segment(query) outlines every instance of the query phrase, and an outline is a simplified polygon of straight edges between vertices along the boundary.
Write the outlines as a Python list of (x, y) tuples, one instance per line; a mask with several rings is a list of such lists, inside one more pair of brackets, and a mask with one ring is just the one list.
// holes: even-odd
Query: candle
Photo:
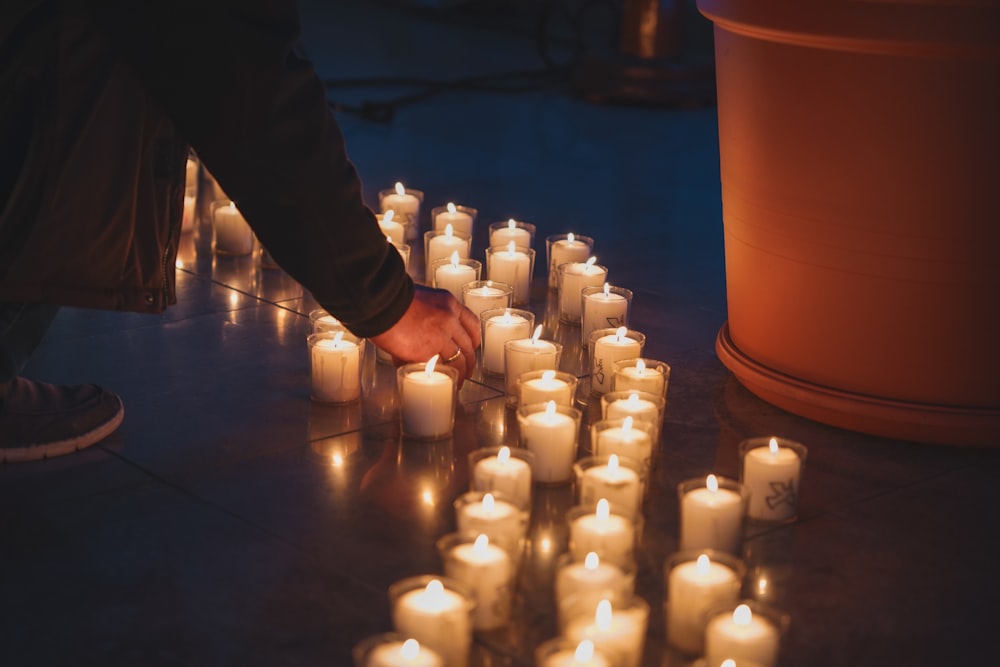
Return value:
[(723, 480), (724, 488), (715, 475), (710, 474), (705, 478), (686, 480), (678, 485), (680, 508), (680, 533), (679, 548), (684, 550), (699, 549), (714, 549), (734, 554), (740, 554), (747, 497), (742, 486), (734, 480)]
[(438, 231), (444, 230), (447, 225), (451, 225), (454, 231), (472, 238), (473, 234), (473, 226), (477, 211), (472, 208), (461, 206), (457, 206), (453, 203), (449, 202), (445, 207), (437, 207), (432, 211), (433, 229)]
[(254, 233), (233, 201), (229, 201), (217, 205), (213, 211), (213, 218), (214, 240), (213, 248), (216, 253), (230, 255), (249, 255), (253, 250)]
[(473, 604), (471, 598), (464, 594), (451, 583), (447, 589), (440, 578), (431, 578), (423, 588), (403, 589), (423, 577), (396, 583), (390, 590), (392, 601), (392, 619), (395, 630), (424, 644), (441, 655), (447, 667), (464, 667), (468, 665), (473, 629), (470, 614)]
[(636, 537), (636, 522), (632, 517), (623, 515), (616, 509), (613, 513), (609, 502), (602, 497), (595, 506), (578, 506), (568, 511), (570, 551), (576, 559), (583, 559), (589, 551), (596, 552), (602, 560), (622, 567), (632, 569), (634, 562), (634, 549)]
[(363, 642), (359, 647), (357, 663), (357, 667), (446, 667), (440, 655), (428, 647), (421, 645), (416, 639), (410, 638), (405, 640), (397, 638), (395, 633), (385, 633), (393, 638), (380, 635), (375, 639), (379, 642), (369, 646)]
[(519, 222), (512, 218), (504, 222), (490, 224), (489, 247), (506, 247), (513, 242), (516, 247), (531, 248), (536, 226), (529, 223)]
[(742, 573), (738, 573), (733, 564), (711, 560), (707, 554), (702, 553), (695, 559), (689, 559), (677, 563), (667, 560), (667, 599), (665, 607), (667, 642), (683, 652), (693, 655), (701, 654), (704, 645), (705, 616), (709, 609), (718, 605), (736, 601), (739, 596)]
[(183, 205), (182, 222), (182, 231), (191, 231), (194, 227), (196, 216), (196, 208), (197, 196), (185, 194)]
[(592, 238), (571, 233), (547, 237), (546, 242), (549, 270), (549, 289), (559, 289), (559, 267), (569, 262), (586, 262), (591, 254), (594, 242)]
[(577, 408), (556, 405), (555, 401), (549, 401), (541, 411), (537, 404), (521, 406), (518, 411), (518, 420), (521, 445), (534, 453), (533, 478), (535, 482), (554, 483), (565, 483), (572, 479), (572, 466), (577, 454), (579, 425), (582, 414)]
[(591, 551), (586, 554), (583, 560), (573, 559), (571, 554), (565, 554), (557, 570), (554, 588), (557, 610), (572, 596), (592, 595), (596, 599), (609, 593), (624, 597), (631, 593), (634, 586), (633, 578), (620, 566), (602, 561), (596, 552)]
[(395, 211), (390, 209), (376, 216), (383, 234), (389, 237), (390, 241), (395, 244), (406, 244), (406, 236), (405, 225), (395, 219)]
[(510, 554), (513, 562), (518, 563), (527, 529), (528, 516), (527, 511), (522, 509), (499, 492), (483, 492), (473, 491), (461, 495), (454, 502), (457, 530), (461, 532), (487, 535), (491, 542), (502, 548)]
[(465, 284), (477, 281), (479, 277), (479, 270), (480, 264), (477, 260), (460, 258), (457, 250), (451, 253), (449, 260), (437, 260), (433, 271), (434, 279), (433, 285), (438, 288), (445, 289), (452, 293), (458, 301), (462, 299), (462, 291)]
[(557, 369), (562, 348), (561, 344), (541, 339), (542, 325), (538, 325), (530, 338), (513, 339), (505, 341), (504, 360), (506, 387), (509, 402), (513, 403), (517, 401), (517, 381), (523, 373), (536, 370)]
[(437, 542), (444, 565), (444, 572), (446, 576), (462, 582), (471, 590), (475, 604), (473, 615), (473, 629), (488, 631), (507, 625), (510, 621), (512, 589), (514, 570), (509, 552), (489, 542), (487, 534), (479, 534), (469, 543), (467, 534), (457, 533), (445, 536)]
[(387, 240), (398, 253), (403, 261), (404, 269), (408, 271), (411, 249), (409, 245), (405, 243), (397, 243), (392, 241), (391, 237), (387, 236)]
[(768, 619), (760, 614), (754, 614), (748, 605), (740, 603), (732, 613), (721, 613), (708, 621), (705, 632), (705, 657), (707, 664), (717, 664), (725, 659), (735, 659), (739, 665), (746, 661), (760, 667), (774, 667), (777, 661), (780, 639), (779, 629)]
[(653, 447), (652, 432), (654, 427), (646, 422), (638, 422), (630, 416), (619, 420), (601, 420), (591, 425), (591, 444), (594, 455), (603, 456), (614, 454), (637, 461), (641, 466), (644, 473), (649, 470), (652, 461)]
[(483, 323), (482, 348), (482, 371), (488, 374), (503, 375), (505, 371), (505, 344), (507, 340), (529, 337), (531, 333), (534, 321), (534, 315), (529, 311), (506, 308), (502, 312), (493, 309), (484, 311), (480, 316)]
[(597, 394), (604, 394), (611, 389), (611, 379), (615, 362), (622, 360), (641, 357), (645, 339), (643, 334), (629, 330), (625, 327), (620, 327), (616, 330), (608, 329), (602, 329), (592, 332), (590, 342), (591, 372), (591, 392)]
[(661, 361), (635, 358), (615, 362), (611, 385), (611, 389), (615, 391), (625, 391), (630, 390), (641, 391), (666, 397), (670, 371), (670, 366)]
[(618, 287), (613, 287), (606, 281), (602, 287), (594, 286), (588, 286), (581, 289), (581, 341), (586, 344), (592, 331), (607, 328), (616, 328), (628, 325), (629, 315), (632, 297), (632, 291)]
[(533, 264), (534, 250), (527, 248), (518, 248), (512, 240), (507, 246), (488, 248), (486, 253), (487, 275), (488, 279), (510, 284), (513, 288), (512, 303), (516, 305), (528, 304), (530, 300), (530, 288)]
[(640, 421), (652, 424), (656, 427), (654, 431), (654, 441), (658, 442), (657, 434), (662, 418), (662, 414), (665, 402), (662, 396), (658, 396), (639, 391), (613, 391), (602, 396), (602, 418), (608, 420), (624, 419), (629, 416), (633, 417), (634, 421)]
[(426, 280), (429, 284), (433, 278), (433, 269), (437, 260), (448, 260), (456, 251), (460, 258), (469, 258), (469, 237), (456, 233), (449, 224), (443, 231), (429, 231), (425, 233), (425, 250)]
[(807, 449), (799, 443), (785, 439), (769, 438), (752, 438), (740, 444), (742, 458), (741, 481), (749, 489), (750, 497), (747, 514), (752, 519), (775, 522), (790, 521), (797, 515), (801, 473)]
[(593, 456), (582, 459), (575, 464), (578, 503), (582, 505), (596, 504), (602, 498), (607, 499), (611, 507), (625, 515), (634, 517), (641, 511), (642, 493), (642, 483), (637, 461), (628, 460), (624, 465), (617, 454), (606, 456)]
[(564, 637), (558, 637), (547, 640), (539, 645), (535, 653), (535, 667), (612, 667), (613, 661), (595, 648), (593, 641), (586, 639), (578, 642), (569, 640)]
[(596, 610), (590, 617), (582, 614), (568, 621), (564, 634), (569, 639), (579, 641), (585, 639), (592, 640), (596, 648), (611, 655), (616, 656), (620, 667), (639, 667), (642, 661), (649, 611), (648, 604), (633, 595), (635, 602), (624, 608), (613, 609), (610, 599), (604, 599), (597, 603)]
[(573, 407), (578, 379), (571, 373), (550, 369), (523, 372), (519, 375), (516, 388), (519, 404), (524, 405), (547, 403), (554, 400), (557, 405)]
[(453, 428), (457, 371), (449, 366), (445, 366), (435, 369), (438, 358), (437, 354), (425, 364), (408, 364), (399, 368), (397, 372), (401, 410), (401, 425), (404, 436), (429, 439), (441, 438), (451, 434)]
[(423, 198), (423, 191), (405, 188), (401, 182), (397, 182), (392, 190), (383, 190), (379, 192), (380, 207), (383, 214), (393, 210), (395, 219), (403, 225), (406, 231), (406, 240), (417, 239), (420, 209)]
[(360, 399), (361, 394), (360, 372), (361, 358), (361, 348), (357, 342), (344, 339), (344, 332), (337, 331), (330, 333), (313, 334), (308, 337), (308, 342), (311, 352), (311, 396), (313, 400), (325, 403), (345, 403)]
[(534, 460), (534, 453), (518, 447), (518, 456), (512, 456), (512, 449), (506, 445), (498, 448), (487, 448), (472, 451), (469, 456), (472, 470), (471, 488), (478, 491), (498, 492), (508, 497), (520, 507), (529, 508), (531, 501), (532, 479), (531, 467)]
[(559, 267), (559, 313), (560, 321), (571, 324), (577, 324), (581, 322), (582, 307), (582, 292), (585, 287), (601, 286), (605, 283), (608, 271), (606, 267), (596, 264), (596, 257), (591, 257), (584, 262), (571, 262), (563, 264)]
[(504, 283), (489, 280), (466, 283), (463, 287), (461, 299), (464, 305), (479, 317), (486, 310), (511, 307), (513, 287)]

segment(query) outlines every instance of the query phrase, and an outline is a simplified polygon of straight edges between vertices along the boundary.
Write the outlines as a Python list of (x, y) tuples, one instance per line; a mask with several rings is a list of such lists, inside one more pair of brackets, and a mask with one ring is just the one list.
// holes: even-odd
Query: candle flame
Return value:
[(511, 323), (512, 319), (511, 315), (510, 308), (506, 308), (503, 317), (503, 324), (508, 325)]
[(236, 209), (235, 203), (234, 201), (230, 201), (229, 203), (229, 207), (230, 211), (235, 211)]
[(541, 378), (544, 383), (549, 384), (553, 382), (555, 378), (556, 372), (555, 370), (545, 370), (542, 374)]
[(390, 209), (383, 214), (382, 219), (382, 223), (391, 223), (393, 220), (395, 214), (394, 210)]
[(545, 412), (547, 416), (552, 416), (556, 414), (556, 402), (553, 400), (549, 400), (546, 405), (546, 408)]
[(588, 663), (593, 660), (595, 650), (594, 643), (590, 640), (583, 640), (578, 645), (574, 654), (574, 661), (578, 663)]
[(509, 242), (507, 252), (512, 255), (516, 252), (517, 249), (516, 242), (512, 240), (512, 241)]
[(343, 339), (344, 334), (341, 330), (334, 333), (333, 342), (333, 347), (339, 347)]
[(497, 457), (498, 460), (505, 463), (509, 461), (511, 456), (510, 448), (506, 446), (502, 446), (499, 450)]
[(634, 418), (630, 415), (623, 419), (622, 431), (624, 435), (628, 436), (633, 428)]
[(451, 223), (447, 223), (444, 230), (444, 235), (450, 237), (454, 236), (454, 231), (453, 226)]
[(571, 244), (575, 242), (575, 235), (571, 232), (566, 235), (566, 239), (568, 244)]
[(717, 477), (713, 474), (709, 474), (706, 479), (706, 486), (709, 491), (714, 493), (718, 491), (719, 487)]
[(779, 447), (778, 446), (777, 440), (775, 437), (771, 437), (769, 441), (769, 450), (772, 455), (777, 455)]
[(538, 325), (534, 331), (531, 339), (533, 344), (537, 344), (542, 332), (543, 325)]
[(623, 343), (628, 331), (627, 328), (623, 326), (616, 329), (616, 337), (617, 341), (615, 341), (619, 343)]
[(721, 663), (720, 667), (737, 667), (736, 664), (735, 660), (731, 659), (726, 659)]
[(749, 626), (752, 621), (752, 613), (750, 607), (745, 604), (741, 604), (733, 611), (733, 621), (736, 625)]
[(617, 472), (620, 465), (619, 458), (617, 454), (611, 454), (609, 457), (608, 464), (607, 464), (609, 471), (613, 472)]
[(458, 211), (454, 203), (449, 202), (446, 207), (449, 214), (454, 214)]
[(441, 597), (444, 592), (444, 587), (442, 582), (437, 579), (432, 579), (427, 584), (424, 591), (430, 596)]
[(710, 571), (710, 562), (709, 557), (705, 554), (700, 554), (696, 560), (695, 571), (698, 576), (707, 576)]
[(416, 639), (411, 638), (406, 640), (405, 640), (400, 649), (400, 656), (406, 660), (416, 660), (420, 652), (420, 645)]
[(399, 195), (403, 195), (406, 193), (404, 185), (400, 182), (396, 182), (395, 185), (395, 192)]
[(606, 599), (602, 599), (598, 604), (595, 616), (595, 624), (599, 630), (605, 632), (611, 629), (612, 621), (612, 609), (610, 600)]
[(596, 256), (591, 256), (586, 260), (585, 265), (588, 269), (593, 266), (594, 266), (597, 260)]
[(610, 517), (610, 505), (608, 499), (602, 498), (598, 500), (595, 513), (597, 518), (604, 521)]
[(595, 552), (591, 551), (586, 554), (584, 561), (584, 565), (585, 569), (590, 570), (596, 570), (600, 564), (599, 555)]
[(386, 235), (386, 238), (387, 242), (391, 243), (393, 242), (391, 237), (390, 235)]
[(640, 376), (644, 375), (646, 370), (646, 366), (645, 362), (641, 359), (636, 361), (635, 368), (637, 372)]
[(631, 393), (626, 400), (628, 401), (630, 406), (634, 409), (638, 407), (640, 399), (638, 393)]
[(490, 493), (486, 493), (483, 498), (482, 503), (482, 508), (484, 512), (491, 513), (495, 511), (495, 503), (496, 503), (494, 495)]
[(473, 553), (477, 556), (481, 557), (485, 555), (489, 544), (488, 536), (485, 534), (479, 534), (476, 538), (473, 545)]
[(517, 224), (515, 220), (516, 219), (510, 218), (508, 221), (507, 225), (509, 230), (512, 230), (516, 228)]
[(453, 268), (457, 269), (460, 261), (460, 257), (458, 252), (456, 249), (451, 255), (450, 259), (450, 263)]
[(608, 282), (605, 282), (603, 288), (603, 294), (606, 298), (610, 296), (610, 286)]
[(425, 372), (428, 377), (430, 377), (434, 371), (435, 365), (437, 364), (440, 354), (436, 354), (432, 357), (431, 357), (425, 365)]

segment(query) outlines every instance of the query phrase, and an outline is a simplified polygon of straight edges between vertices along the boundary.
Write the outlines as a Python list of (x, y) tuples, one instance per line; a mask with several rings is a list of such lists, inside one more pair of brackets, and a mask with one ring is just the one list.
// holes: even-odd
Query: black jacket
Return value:
[(180, 226), (185, 161), (188, 144), (234, 200), (274, 259), (356, 334), (367, 337), (384, 331), (400, 318), (412, 299), (413, 284), (362, 199), (360, 180), (346, 154), (343, 138), (327, 104), (323, 85), (310, 63), (295, 54), (300, 22), (294, 1), (272, 0), (3, 0), (0, 24), (0, 301), (49, 301), (66, 305), (157, 312), (174, 302), (173, 273)]

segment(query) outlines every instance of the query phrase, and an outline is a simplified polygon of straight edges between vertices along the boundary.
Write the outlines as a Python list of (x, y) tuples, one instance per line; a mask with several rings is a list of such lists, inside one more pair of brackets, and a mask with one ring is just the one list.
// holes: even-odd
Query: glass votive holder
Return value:
[(670, 367), (666, 362), (640, 357), (621, 360), (614, 362), (610, 391), (622, 391), (635, 390), (660, 395), (666, 398), (668, 390), (670, 373)]
[(396, 217), (395, 211), (390, 210), (383, 213), (374, 214), (384, 236), (386, 236), (393, 244), (406, 245), (408, 237), (407, 232), (408, 223), (404, 220)]
[(613, 454), (636, 461), (640, 466), (645, 480), (652, 465), (656, 430), (654, 424), (629, 417), (618, 419), (602, 419), (590, 424), (590, 440), (591, 456), (606, 456)]
[(550, 290), (559, 290), (559, 276), (558, 267), (566, 263), (575, 262), (579, 263), (586, 262), (592, 254), (595, 241), (592, 237), (570, 233), (546, 236), (546, 261), (548, 269), (548, 285)]
[(709, 610), (706, 614), (704, 657), (707, 665), (720, 665), (727, 659), (732, 660), (739, 666), (750, 664), (761, 667), (776, 667), (778, 660), (782, 639), (787, 633), (790, 619), (788, 614), (775, 606), (753, 600), (742, 600), (737, 604), (731, 603), (721, 604)]
[(601, 560), (626, 568), (634, 569), (636, 547), (641, 537), (644, 519), (641, 514), (634, 515), (612, 506), (607, 499), (600, 499), (596, 504), (576, 505), (567, 510), (566, 516), (569, 538), (569, 551), (575, 559), (584, 559), (589, 552), (595, 552)]
[(411, 363), (400, 366), (397, 370), (397, 386), (400, 398), (400, 418), (403, 437), (426, 440), (434, 440), (449, 437), (453, 432), (455, 408), (457, 400), (457, 387), (459, 376), (457, 369), (445, 364), (433, 363), (433, 360), (425, 363)]
[(497, 493), (510, 498), (520, 508), (527, 509), (531, 508), (532, 490), (532, 469), (535, 457), (534, 453), (524, 448), (504, 446), (482, 447), (470, 452), (468, 456), (470, 483), (470, 490), (484, 493), (488, 492)]
[(486, 249), (486, 275), (488, 279), (509, 284), (513, 287), (512, 302), (515, 306), (528, 304), (530, 300), (530, 289), (534, 267), (535, 251), (530, 248), (509, 245), (507, 246), (492, 246)]
[(677, 551), (664, 560), (664, 579), (665, 585), (664, 608), (666, 640), (668, 645), (689, 656), (697, 656), (702, 654), (704, 646), (706, 615), (709, 610), (723, 604), (735, 603), (740, 597), (742, 582), (746, 569), (742, 560), (731, 554), (706, 549), (698, 550)]
[(535, 455), (535, 463), (532, 468), (534, 482), (553, 485), (570, 483), (573, 478), (573, 464), (577, 457), (579, 433), (582, 416), (582, 411), (572, 406), (558, 405), (554, 400), (543, 404), (523, 404), (518, 407), (517, 412), (520, 446), (532, 451)]
[(331, 332), (340, 331), (347, 331), (343, 324), (339, 320), (324, 309), (319, 308), (310, 311), (309, 317), (313, 333)]
[(447, 667), (468, 667), (473, 636), (473, 615), (476, 607), (472, 592), (464, 583), (448, 577), (433, 575), (419, 575), (398, 580), (389, 587), (388, 592), (392, 621), (395, 632), (415, 639), (440, 655)]
[(452, 258), (435, 260), (431, 271), (433, 287), (449, 290), (457, 300), (462, 300), (464, 286), (468, 283), (473, 283), (480, 280), (482, 263), (475, 259), (458, 257), (457, 253), (453, 253)]
[(319, 403), (342, 404), (359, 400), (361, 396), (361, 370), (363, 366), (365, 345), (363, 340), (346, 336), (344, 331), (327, 331), (308, 335), (307, 342), (310, 352), (311, 378), (311, 399)]
[(615, 667), (615, 661), (611, 655), (596, 647), (591, 639), (573, 640), (561, 636), (557, 636), (541, 642), (534, 651), (534, 667)]
[(740, 462), (740, 480), (747, 488), (750, 494), (747, 515), (750, 520), (768, 523), (787, 523), (795, 520), (798, 516), (800, 485), (807, 452), (806, 446), (799, 442), (785, 438), (771, 437), (757, 437), (744, 440), (737, 446)]
[(490, 541), (508, 552), (513, 562), (519, 566), (528, 529), (531, 507), (518, 504), (520, 500), (497, 491), (483, 491), (475, 490), (460, 494), (453, 504), (458, 532), (469, 532), (487, 535)]
[(383, 214), (390, 210), (394, 212), (394, 219), (403, 224), (406, 234), (405, 239), (411, 241), (419, 237), (419, 227), (420, 211), (424, 196), (424, 191), (411, 188), (407, 188), (401, 183), (397, 182), (393, 188), (380, 190), (378, 196), (380, 211)]
[(516, 247), (533, 248), (536, 226), (530, 223), (516, 220), (512, 218), (505, 221), (490, 223), (489, 229), (488, 247), (508, 247), (510, 243), (514, 242)]
[(405, 271), (409, 271), (410, 258), (411, 254), (411, 248), (409, 244), (405, 243), (398, 243), (390, 240), (390, 245), (397, 251), (403, 261)]
[(554, 587), (555, 606), (558, 612), (566, 601), (573, 596), (589, 595), (596, 601), (607, 595), (626, 597), (634, 593), (635, 583), (635, 569), (602, 560), (596, 552), (589, 552), (579, 559), (573, 553), (567, 552), (557, 557)]
[(558, 266), (559, 294), (558, 303), (559, 321), (565, 324), (580, 325), (582, 316), (583, 290), (588, 287), (598, 287), (602, 289), (607, 280), (608, 271), (607, 267), (596, 263), (596, 257), (592, 257), (584, 262), (567, 262)]
[(604, 328), (617, 328), (623, 326), (627, 327), (629, 323), (633, 294), (631, 290), (606, 283), (602, 286), (591, 285), (581, 289), (581, 344), (587, 344), (589, 336), (593, 331)]
[(609, 595), (596, 600), (590, 595), (569, 596), (559, 610), (562, 635), (571, 641), (590, 639), (598, 650), (613, 656), (613, 663), (618, 667), (640, 667), (642, 663), (650, 612), (650, 606), (641, 596), (633, 595)]
[(505, 372), (505, 344), (507, 340), (530, 337), (534, 328), (535, 316), (530, 310), (511, 308), (497, 308), (482, 311), (480, 317), (482, 328), (481, 349), (481, 371), (487, 375), (503, 376)]
[(599, 395), (612, 390), (611, 384), (615, 362), (642, 357), (645, 340), (645, 335), (640, 332), (625, 327), (598, 329), (591, 333), (588, 346), (591, 371), (590, 377), (591, 385), (591, 393)]
[(427, 646), (422, 645), (415, 639), (396, 632), (387, 632), (368, 637), (356, 644), (352, 652), (354, 667), (395, 667), (399, 665), (411, 665), (415, 667), (446, 667), (441, 655)]
[(612, 454), (582, 457), (574, 463), (575, 492), (577, 503), (581, 505), (596, 505), (599, 500), (603, 498), (607, 500), (612, 508), (635, 519), (641, 512), (646, 482), (646, 473), (639, 461), (627, 457)]
[(525, 372), (541, 370), (558, 370), (563, 345), (558, 342), (536, 338), (540, 333), (541, 325), (536, 330), (536, 335), (529, 338), (519, 338), (505, 341), (504, 348), (505, 386), (508, 404), (514, 404), (518, 403), (517, 384), (520, 377)]
[(444, 230), (431, 230), (424, 233), (425, 282), (432, 285), (435, 263), (439, 260), (450, 260), (456, 252), (459, 259), (470, 257), (471, 237), (454, 231), (449, 227)]
[(477, 280), (463, 285), (461, 300), (463, 304), (479, 317), (485, 310), (509, 308), (512, 304), (513, 287), (505, 283), (489, 280)]
[(465, 235), (471, 238), (474, 236), (474, 224), (479, 212), (475, 208), (448, 203), (444, 206), (434, 207), (431, 211), (431, 230), (443, 231), (450, 224), (454, 231)]
[(516, 569), (515, 563), (507, 550), (491, 542), (487, 534), (466, 531), (449, 533), (436, 540), (436, 547), (442, 561), (444, 575), (462, 582), (470, 589), (476, 607), (473, 613), (473, 630), (478, 631), (491, 631), (508, 625), (511, 619), (512, 600)]
[(221, 255), (243, 256), (253, 254), (255, 236), (253, 231), (234, 202), (228, 199), (220, 199), (215, 202), (211, 210), (212, 216), (213, 237), (212, 248), (214, 253)]
[(654, 425), (654, 455), (657, 449), (656, 445), (660, 442), (660, 433), (665, 413), (666, 399), (662, 396), (634, 390), (630, 391), (612, 391), (601, 395), (601, 419), (623, 419), (630, 416), (636, 421), (648, 422)]
[(742, 554), (743, 532), (749, 496), (747, 488), (735, 479), (711, 475), (685, 480), (678, 484), (679, 514), (679, 550), (710, 549), (735, 555)]
[(576, 393), (579, 380), (575, 374), (554, 369), (540, 369), (520, 373), (517, 378), (515, 390), (518, 404), (545, 404), (552, 399), (559, 405), (574, 407)]

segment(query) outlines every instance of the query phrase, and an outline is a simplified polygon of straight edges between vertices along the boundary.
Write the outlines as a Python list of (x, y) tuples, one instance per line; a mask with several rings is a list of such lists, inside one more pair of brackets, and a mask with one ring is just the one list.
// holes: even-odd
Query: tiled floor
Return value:
[[(393, 370), (373, 364), (360, 404), (330, 408), (310, 402), (306, 338), (311, 297), (278, 270), (263, 270), (250, 259), (212, 257), (202, 229), (187, 236), (179, 278), (180, 303), (160, 318), (65, 309), (28, 369), (30, 376), (51, 381), (100, 382), (124, 395), (127, 417), (120, 431), (101, 445), (62, 459), (0, 467), (0, 665), (349, 665), (351, 649), (361, 638), (391, 629), (386, 588), (399, 578), (442, 571), (434, 540), (455, 528), (452, 501), (468, 487), (467, 453), (478, 447), (517, 440), (500, 382), (480, 376), (463, 386), (454, 437), (429, 445), (400, 439)], [(735, 381), (715, 357), (714, 338), (726, 315), (716, 116), (712, 105), (687, 108), (596, 104), (580, 100), (565, 83), (527, 93), (451, 92), (400, 107), (391, 124), (339, 115), (369, 200), (398, 180), (424, 191), (426, 208), (452, 201), (480, 209), (476, 248), (484, 248), (485, 223), (516, 217), (538, 225), (535, 247), (544, 253), (544, 236), (572, 231), (590, 235), (611, 282), (635, 291), (632, 327), (646, 334), (645, 356), (670, 363), (672, 370), (661, 448), (646, 503), (636, 591), (652, 608), (643, 665), (682, 665), (687, 661), (664, 645), (662, 564), (678, 545), (677, 482), (711, 472), (736, 477), (738, 442), (750, 436), (779, 434), (809, 445), (799, 520), (777, 529), (750, 529), (745, 540), (746, 594), (777, 605), (791, 617), (780, 660), (781, 666), (992, 664), (1000, 584), (996, 573), (1000, 459), (995, 451), (934, 447), (855, 434), (794, 417), (755, 398)], [(488, 2), (477, 12), (450, 12), (440, 18), (373, 2), (305, 2), (305, 45), (325, 77), (396, 75), (446, 78), (540, 67), (532, 34)], [(556, 634), (551, 587), (554, 558), (565, 546), (563, 515), (573, 501), (571, 487), (536, 488), (529, 547), (510, 628), (475, 638), (474, 666), (531, 665), (533, 647)], [(334, 89), (344, 103), (396, 96), (411, 88)], [(531, 306), (541, 322), (550, 310), (539, 268)], [(550, 320), (545, 334), (567, 341), (572, 359), (574, 333)]]

